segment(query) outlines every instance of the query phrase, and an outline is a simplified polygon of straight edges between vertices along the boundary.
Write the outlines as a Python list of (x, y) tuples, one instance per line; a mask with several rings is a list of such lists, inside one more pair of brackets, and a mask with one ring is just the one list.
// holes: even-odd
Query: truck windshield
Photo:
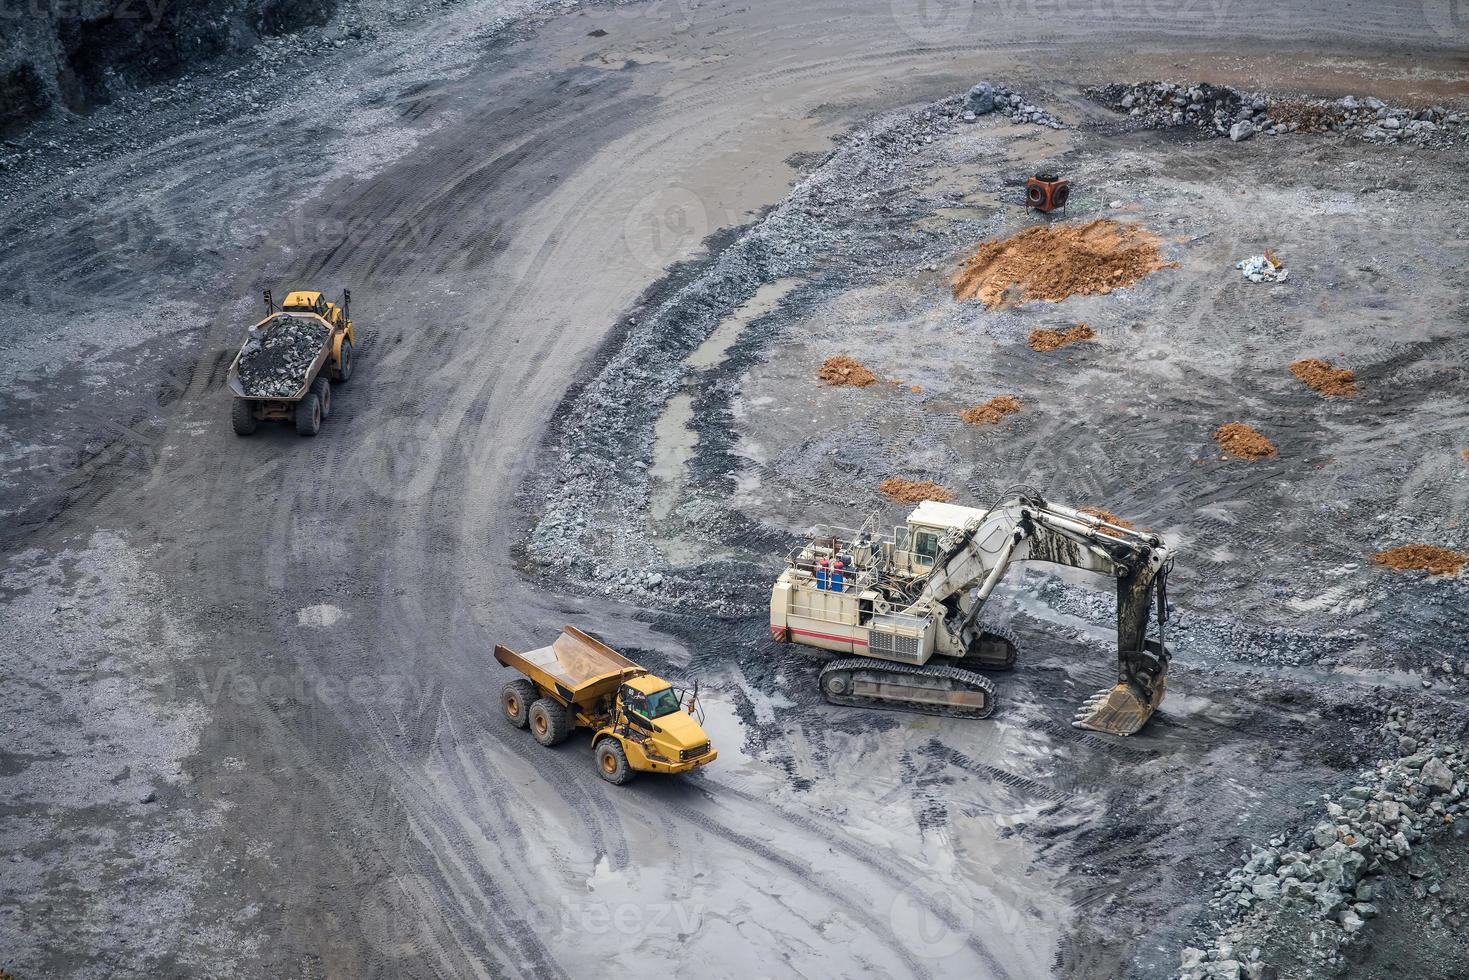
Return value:
[(657, 718), (674, 713), (680, 709), (680, 703), (678, 698), (671, 687), (663, 690), (647, 695), (648, 718)]

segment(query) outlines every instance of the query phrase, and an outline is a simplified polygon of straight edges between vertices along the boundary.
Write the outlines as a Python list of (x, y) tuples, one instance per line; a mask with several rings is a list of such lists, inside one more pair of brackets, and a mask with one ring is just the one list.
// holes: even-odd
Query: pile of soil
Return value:
[(876, 375), (856, 360), (847, 356), (838, 356), (825, 359), (818, 372), (817, 379), (836, 385), (866, 387), (876, 383), (878, 379)]
[(947, 502), (954, 498), (954, 493), (944, 486), (928, 481), (915, 481), (899, 478), (890, 478), (882, 481), (878, 488), (881, 493), (897, 501), (911, 503), (916, 503), (928, 500)]
[[(1099, 518), (1110, 523), (1129, 530), (1135, 530), (1134, 523), (1100, 507), (1085, 506), (1078, 508), (1080, 512)], [(1115, 532), (1102, 528), (1101, 533), (1119, 537)]]
[(1007, 293), (1022, 302), (1029, 300), (1058, 301), (1075, 294), (1105, 294), (1136, 282), (1157, 269), (1177, 266), (1160, 258), (1160, 239), (1138, 225), (1098, 219), (1081, 224), (1063, 223), (1034, 226), (1004, 240), (992, 240), (983, 244), (952, 280), (954, 296), (961, 300), (977, 298), (991, 309), (1006, 299)]
[(243, 388), (248, 395), (259, 397), (291, 397), (304, 385), (310, 367), (331, 335), (331, 328), (317, 318), (297, 317), (281, 314), (269, 320), (252, 332), (240, 357), (238, 371)]
[(966, 423), (977, 425), (995, 425), (1008, 415), (1020, 410), (1022, 404), (1019, 398), (1011, 395), (1001, 395), (990, 399), (986, 402), (961, 412), (960, 417)]
[(1356, 393), (1355, 382), (1355, 374), (1352, 370), (1334, 368), (1326, 361), (1312, 358), (1299, 360), (1289, 365), (1289, 370), (1300, 380), (1313, 390), (1327, 397), (1351, 397)]
[(1374, 554), (1373, 559), (1377, 564), (1400, 571), (1425, 571), (1435, 575), (1456, 575), (1469, 561), (1469, 554), (1453, 551), (1436, 545), (1414, 544), (1389, 549)]
[(1214, 440), (1229, 454), (1237, 458), (1252, 461), (1274, 456), (1277, 452), (1277, 447), (1259, 431), (1244, 423), (1235, 422), (1226, 424), (1218, 428), (1213, 435)]
[(1081, 323), (1064, 331), (1041, 329), (1031, 332), (1028, 341), (1029, 348), (1038, 352), (1051, 352), (1069, 344), (1090, 340), (1096, 336), (1093, 330), (1087, 323)]

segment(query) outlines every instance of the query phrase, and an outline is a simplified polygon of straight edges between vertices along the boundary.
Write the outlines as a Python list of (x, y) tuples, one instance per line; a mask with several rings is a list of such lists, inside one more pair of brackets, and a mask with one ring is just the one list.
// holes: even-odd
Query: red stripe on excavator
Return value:
[(791, 628), (792, 633), (838, 642), (849, 643), (856, 645), (868, 645), (867, 641), (853, 638), (832, 635), (810, 631)]

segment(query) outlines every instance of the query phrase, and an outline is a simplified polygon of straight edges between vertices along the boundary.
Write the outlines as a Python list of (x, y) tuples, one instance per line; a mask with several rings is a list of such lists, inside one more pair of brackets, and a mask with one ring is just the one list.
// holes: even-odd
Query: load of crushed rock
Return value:
[[(1432, 836), (1447, 832), (1463, 834), (1469, 823), (1469, 757), (1461, 744), (1421, 744), (1427, 732), (1395, 708), (1379, 732), (1414, 754), (1379, 763), (1336, 799), (1325, 798), (1322, 817), (1309, 831), (1273, 838), (1266, 847), (1255, 846), (1247, 862), (1228, 873), (1209, 906), (1216, 915), (1214, 937), (1201, 947), (1187, 947), (1181, 952), (1179, 980), (1265, 980), (1281, 973), (1334, 973), (1345, 969), (1347, 948), (1366, 937), (1382, 896), (1397, 891), (1398, 880), (1418, 873), (1409, 869), (1410, 856)], [(1417, 883), (1425, 895), (1438, 893), (1438, 883)]]
[(1006, 239), (987, 240), (965, 263), (951, 281), (954, 297), (960, 300), (978, 299), (990, 308), (1033, 300), (1059, 301), (1076, 294), (1106, 294), (1132, 284), (1158, 269), (1177, 266), (1161, 258), (1159, 238), (1136, 224), (1097, 219), (1088, 222), (1033, 226)]
[(1282, 98), (1204, 83), (1192, 85), (1157, 81), (1131, 84), (1119, 83), (1085, 89), (1087, 97), (1115, 111), (1125, 113), (1147, 128), (1191, 127), (1210, 137), (1227, 136), (1238, 143), (1257, 134), (1272, 135), (1297, 132), (1342, 132), (1366, 139), (1388, 142), (1406, 141), (1444, 145), (1469, 140), (1469, 115), (1440, 106), (1412, 109), (1391, 106), (1371, 96), (1360, 100), (1350, 95), (1333, 101), (1298, 97)]
[(238, 375), (246, 394), (253, 397), (292, 397), (305, 385), (308, 371), (330, 337), (331, 328), (317, 318), (279, 314), (253, 329), (239, 358)]
[(878, 488), (881, 493), (900, 502), (916, 503), (928, 500), (947, 502), (954, 498), (954, 493), (948, 488), (930, 481), (917, 481), (900, 478), (890, 478), (881, 481)]

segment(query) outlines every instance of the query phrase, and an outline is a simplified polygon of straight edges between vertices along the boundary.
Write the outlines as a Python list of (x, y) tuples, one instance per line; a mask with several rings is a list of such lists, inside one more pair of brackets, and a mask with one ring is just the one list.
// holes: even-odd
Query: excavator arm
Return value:
[[(1169, 654), (1163, 640), (1167, 615), (1166, 581), (1173, 559), (1163, 540), (1045, 500), (1031, 488), (1015, 488), (993, 508), (941, 537), (938, 554), (917, 596), (905, 612), (921, 616), (942, 605), (950, 613), (941, 620), (953, 647), (966, 652), (979, 642), (978, 616), (990, 595), (1012, 565), (1025, 561), (1042, 561), (1108, 575), (1117, 582), (1118, 684), (1093, 696), (1080, 708), (1073, 723), (1080, 728), (1120, 735), (1130, 735), (1141, 729), (1164, 698)], [(1146, 636), (1155, 609), (1159, 626), (1156, 641)]]

